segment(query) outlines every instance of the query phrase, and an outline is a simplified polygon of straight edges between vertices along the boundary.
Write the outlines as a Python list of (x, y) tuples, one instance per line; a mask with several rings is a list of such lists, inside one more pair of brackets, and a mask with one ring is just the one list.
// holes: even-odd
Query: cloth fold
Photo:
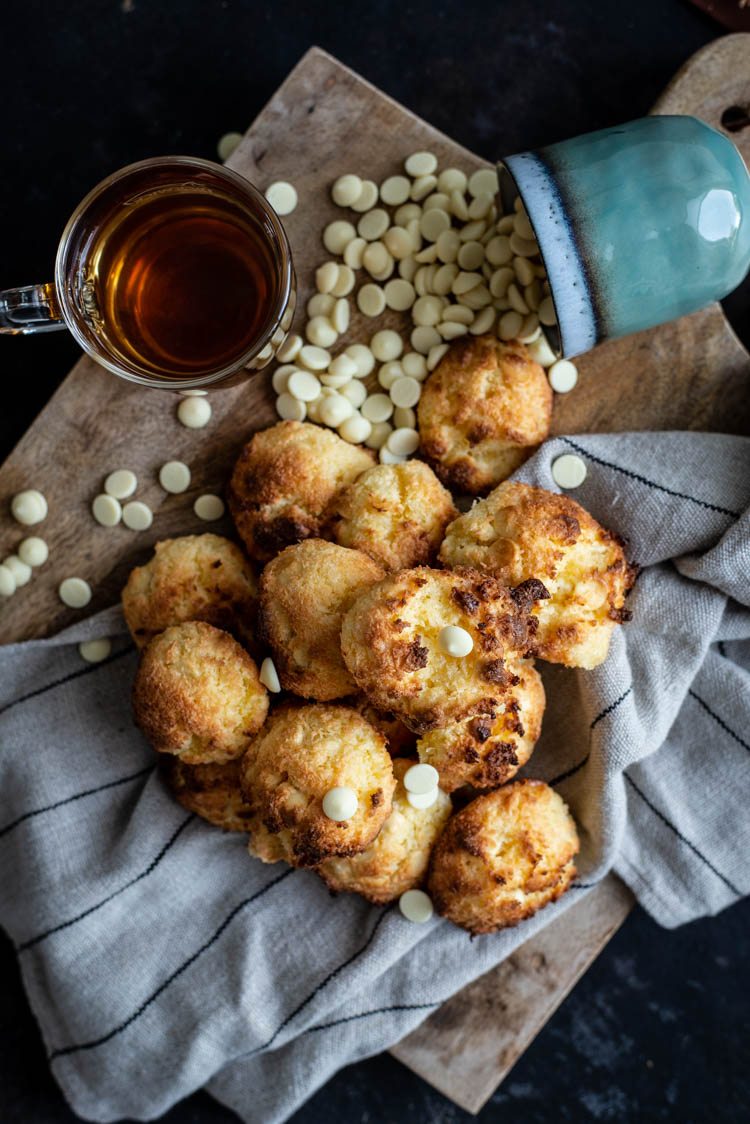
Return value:
[[(614, 869), (658, 922), (669, 927), (723, 909), (750, 890), (746, 858), (750, 838), (750, 439), (695, 432), (567, 436), (549, 440), (515, 477), (555, 491), (551, 463), (562, 453), (575, 452), (588, 466), (586, 481), (571, 494), (602, 523), (629, 541), (628, 554), (644, 568), (627, 602), (634, 620), (615, 632), (608, 660), (592, 672), (539, 663), (548, 697), (542, 737), (523, 773), (553, 782), (569, 804), (581, 829), (580, 873), (570, 893), (515, 929), (474, 939), (438, 917), (420, 926), (348, 894), (333, 899), (316, 875), (250, 859), (243, 836), (222, 833), (175, 804), (156, 775), (154, 755), (129, 720), (129, 691), (138, 658), (115, 608), (48, 639), (0, 648), (0, 921), (14, 942), (29, 999), (40, 1024), (52, 1071), (76, 1113), (89, 1120), (152, 1119), (202, 1085), (249, 1124), (280, 1124), (339, 1067), (393, 1045), (461, 986), (487, 971)], [(113, 636), (112, 654), (100, 664), (83, 663), (77, 642), (102, 635)]]

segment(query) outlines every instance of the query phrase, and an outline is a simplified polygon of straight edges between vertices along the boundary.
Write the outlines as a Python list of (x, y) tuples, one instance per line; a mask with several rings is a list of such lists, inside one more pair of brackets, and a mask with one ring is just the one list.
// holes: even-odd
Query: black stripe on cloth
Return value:
[(624, 777), (645, 804), (700, 860), (735, 894), (738, 898), (743, 896), (742, 892), (711, 863), (709, 859), (698, 850), (677, 828), (665, 815), (656, 808), (628, 775), (624, 773)]
[(28, 819), (47, 812), (89, 796), (135, 780), (153, 771), (155, 766), (151, 764), (137, 772), (118, 779), (107, 782), (101, 785), (81, 792), (56, 802), (25, 813), (0, 829), (0, 837), (9, 832), (21, 823)]
[(85, 675), (94, 673), (98, 670), (135, 651), (135, 647), (131, 644), (95, 664), (89, 664), (65, 676), (14, 700), (0, 708), (0, 715), (17, 706), (29, 700), (37, 697), (55, 688)]
[(388, 914), (388, 909), (381, 912), (365, 944), (356, 952), (344, 962), (331, 971), (328, 975), (283, 1021), (267, 1042), (240, 1056), (241, 1057), (249, 1057), (268, 1049), (287, 1025), (308, 1005), (332, 979), (367, 951), (374, 939), (381, 924)]
[[(620, 697), (606, 707), (590, 724), (589, 729), (591, 733), (601, 720), (613, 712), (629, 695), (633, 689), (632, 683)], [(583, 768), (590, 758), (590, 748), (584, 758), (577, 764), (550, 781), (550, 785), (555, 785), (567, 779)]]
[(725, 732), (729, 734), (734, 740), (746, 750), (750, 752), (750, 743), (745, 741), (729, 727), (717, 713), (711, 709), (706, 702), (691, 689), (688, 689), (688, 694), (699, 703), (699, 704)]
[(313, 1025), (302, 1033), (310, 1033), (324, 1030), (374, 1015), (396, 1012), (435, 1009), (440, 1007), (445, 1000), (435, 1002), (409, 1005), (396, 1005), (344, 1017), (328, 1023)]
[(96, 904), (77, 915), (35, 936), (19, 945), (16, 950), (19, 954), (28, 950), (48, 937), (73, 925), (101, 908), (147, 876), (152, 873), (179, 837), (183, 831), (196, 817), (194, 813), (190, 813), (180, 824), (158, 854), (145, 869), (120, 888), (109, 895)]
[(126, 1019), (106, 1034), (89, 1041), (55, 1049), (47, 1056), (50, 1064), (58, 1058), (77, 1052), (94, 1048), (107, 1043), (135, 1022), (162, 993), (206, 951), (216, 942), (237, 914), (248, 905), (257, 900), (264, 894), (295, 872), (290, 868), (272, 880), (254, 894), (237, 904), (208, 940), (167, 977), (157, 989)]
[(734, 517), (739, 518), (741, 513), (719, 506), (684, 493), (679, 492), (645, 477), (631, 470), (598, 457), (590, 452), (567, 437), (562, 437), (561, 440), (596, 463), (615, 470), (641, 483), (675, 497), (683, 499), (710, 510)]
[(719, 653), (723, 658), (728, 659), (724, 641), (719, 641), (717, 645)]
[(570, 888), (573, 889), (588, 889), (596, 887), (600, 884), (601, 880), (595, 882), (586, 884), (580, 883), (573, 883)]

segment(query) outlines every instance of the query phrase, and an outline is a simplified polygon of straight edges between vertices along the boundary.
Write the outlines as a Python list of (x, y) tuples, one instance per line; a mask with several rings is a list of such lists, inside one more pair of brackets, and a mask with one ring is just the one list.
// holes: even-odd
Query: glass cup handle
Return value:
[(59, 306), (54, 284), (49, 283), (42, 285), (35, 285), (0, 291), (0, 334), (26, 334), (58, 330), (67, 327)]

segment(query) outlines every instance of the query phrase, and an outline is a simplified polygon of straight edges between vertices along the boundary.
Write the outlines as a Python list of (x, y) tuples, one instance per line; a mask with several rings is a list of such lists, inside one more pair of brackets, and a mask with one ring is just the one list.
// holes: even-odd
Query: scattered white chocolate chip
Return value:
[(366, 399), (367, 395), (367, 391), (366, 387), (362, 381), (358, 379), (352, 379), (340, 389), (340, 393), (351, 402), (352, 406), (356, 409), (360, 407)]
[(12, 596), (16, 589), (16, 582), (12, 572), (4, 565), (0, 564), (0, 596), (5, 597)]
[(409, 376), (404, 376), (398, 379), (391, 385), (389, 393), (394, 406), (408, 408), (415, 406), (420, 399), (422, 387), (419, 381)]
[(393, 423), (396, 428), (416, 430), (417, 422), (416, 413), (412, 408), (404, 407), (395, 407), (393, 415)]
[(355, 791), (347, 786), (336, 786), (325, 793), (322, 803), (323, 812), (329, 819), (339, 822), (350, 820), (355, 815), (358, 805), (358, 799)]
[(551, 365), (548, 372), (548, 378), (553, 390), (558, 393), (567, 393), (575, 387), (578, 377), (578, 371), (575, 365), (568, 360), (560, 359)]
[(349, 400), (341, 394), (335, 392), (324, 398), (320, 406), (320, 417), (322, 422), (332, 428), (337, 428), (355, 413), (355, 408)]
[(410, 308), (414, 303), (416, 294), (413, 285), (409, 282), (401, 278), (389, 280), (384, 287), (384, 293), (386, 306), (396, 311), (404, 311)]
[(333, 254), (341, 255), (346, 247), (357, 235), (355, 228), (350, 222), (343, 220), (336, 220), (327, 225), (323, 233), (323, 242), (326, 249)]
[(389, 435), (386, 446), (391, 453), (400, 456), (407, 457), (413, 454), (419, 448), (419, 434), (414, 428), (398, 427)]
[(232, 154), (241, 142), (243, 138), (242, 134), (238, 132), (228, 132), (221, 137), (217, 144), (217, 153), (223, 164)]
[(10, 555), (3, 560), (2, 565), (12, 573), (15, 581), (16, 588), (23, 586), (30, 580), (32, 574), (32, 570), (30, 565), (24, 562), (16, 555)]
[(587, 469), (585, 462), (576, 454), (564, 454), (552, 461), (551, 472), (554, 481), (559, 487), (567, 489), (575, 489), (586, 479)]
[(290, 214), (295, 210), (298, 202), (298, 193), (292, 184), (286, 181), (277, 181), (268, 186), (265, 192), (265, 197), (278, 215), (283, 216)]
[(433, 174), (437, 167), (437, 158), (430, 152), (423, 151), (411, 154), (404, 162), (405, 169), (410, 176), (415, 177), (420, 177)]
[(379, 449), (379, 459), (381, 463), (393, 465), (403, 463), (408, 459), (404, 456), (393, 453), (384, 445)]
[(304, 421), (307, 411), (305, 403), (284, 392), (277, 397), (276, 402), (276, 410), (279, 416), (283, 420)]
[(11, 503), (11, 512), (16, 521), (24, 525), (33, 525), (43, 521), (48, 513), (47, 501), (41, 492), (32, 489), (21, 492), (14, 496)]
[(432, 902), (428, 894), (421, 890), (411, 889), (403, 893), (399, 899), (399, 909), (406, 920), (416, 923), (423, 923), (429, 921), (433, 914), (433, 907)]
[(217, 495), (207, 493), (198, 497), (195, 501), (193, 507), (194, 513), (201, 519), (205, 521), (214, 521), (219, 519), (224, 513), (225, 508), (224, 501)]
[(315, 276), (316, 288), (319, 293), (324, 294), (330, 293), (336, 283), (339, 273), (339, 265), (335, 262), (331, 261), (327, 261), (316, 270)]
[(393, 412), (394, 405), (390, 397), (384, 394), (376, 393), (368, 397), (361, 407), (362, 416), (372, 423), (384, 422), (390, 418)]
[(47, 543), (41, 538), (33, 536), (25, 539), (19, 544), (18, 550), (18, 554), (22, 561), (32, 567), (37, 567), (43, 565), (47, 560), (49, 556), (49, 549)]
[(349, 206), (358, 213), (362, 213), (372, 209), (378, 200), (378, 186), (371, 180), (363, 180), (360, 194), (356, 200)]
[(398, 359), (403, 351), (403, 342), (399, 334), (395, 331), (386, 329), (375, 333), (370, 341), (370, 349), (375, 358), (382, 363)]
[(284, 364), (276, 369), (272, 376), (272, 388), (277, 395), (286, 393), (288, 380), (291, 374), (299, 368), (292, 364)]
[(91, 589), (88, 583), (83, 579), (76, 577), (72, 577), (62, 581), (58, 589), (58, 593), (62, 602), (69, 607), (74, 608), (81, 608), (85, 606), (90, 602), (92, 595)]
[(365, 315), (369, 317), (375, 317), (380, 315), (384, 310), (386, 304), (384, 291), (378, 284), (368, 283), (361, 287), (357, 295), (357, 304), (360, 311)]
[(432, 372), (438, 365), (449, 349), (449, 345), (442, 342), (431, 347), (428, 353), (426, 363), (428, 372)]
[(281, 686), (277, 670), (273, 661), (270, 657), (265, 657), (262, 662), (259, 675), (260, 682), (272, 693), (277, 693), (281, 691)]
[(418, 764), (409, 768), (404, 775), (403, 782), (407, 791), (417, 794), (425, 794), (436, 788), (439, 782), (439, 773), (434, 767), (428, 764)]
[(337, 432), (343, 439), (351, 443), (356, 444), (366, 442), (371, 435), (373, 428), (372, 423), (358, 413), (354, 413), (350, 417), (345, 419), (338, 427)]
[(96, 522), (105, 527), (112, 527), (118, 525), (122, 518), (122, 508), (119, 500), (113, 496), (106, 493), (101, 493), (94, 498), (92, 505), (92, 514)]
[(321, 384), (318, 378), (311, 372), (304, 370), (297, 370), (290, 374), (287, 383), (287, 392), (295, 398), (306, 403), (313, 401), (318, 398), (321, 392)]
[(86, 662), (93, 663), (98, 663), (103, 661), (110, 655), (111, 649), (111, 642), (109, 638), (99, 638), (81, 642), (78, 646), (79, 653)]
[(410, 805), (416, 809), (423, 810), (433, 805), (438, 797), (439, 791), (437, 785), (432, 789), (425, 793), (418, 793), (407, 792), (407, 800)]
[(358, 200), (362, 192), (363, 183), (360, 177), (353, 174), (345, 174), (337, 178), (332, 186), (331, 193), (333, 201), (340, 207), (350, 207)]
[(499, 185), (497, 172), (493, 169), (480, 169), (473, 173), (468, 180), (468, 192), (472, 197), (476, 198), (482, 195), (487, 195), (494, 197), (498, 190)]
[(328, 350), (319, 345), (307, 344), (301, 348), (298, 357), (298, 362), (308, 370), (315, 373), (327, 370), (331, 360), (331, 356)]
[(437, 184), (437, 178), (432, 174), (425, 174), (417, 177), (413, 182), (410, 194), (412, 200), (417, 201), (423, 200), (433, 191)]
[(376, 208), (363, 214), (359, 220), (357, 226), (357, 234), (369, 242), (373, 242), (381, 238), (387, 230), (390, 224), (390, 218), (387, 212), (381, 208)]
[(363, 441), (367, 447), (376, 450), (380, 450), (384, 445), (393, 428), (388, 421), (372, 423), (371, 435)]
[(294, 334), (290, 334), (286, 339), (279, 349), (276, 356), (277, 360), (282, 363), (292, 363), (301, 349), (304, 342), (301, 336)]
[(405, 176), (397, 175), (393, 175), (385, 180), (380, 187), (380, 197), (383, 202), (390, 206), (398, 206), (404, 203), (408, 200), (411, 187), (411, 183)]
[(148, 505), (140, 501), (129, 501), (122, 509), (122, 520), (126, 527), (135, 531), (139, 531), (144, 530), (151, 526), (153, 519), (153, 514)]
[(438, 635), (438, 643), (441, 649), (448, 655), (458, 658), (466, 657), (472, 650), (474, 646), (472, 635), (461, 627), (454, 625), (447, 625), (442, 628)]
[(557, 320), (552, 299), (549, 295), (543, 298), (539, 304), (538, 313), (541, 323), (546, 326), (557, 325)]
[(174, 494), (185, 492), (190, 487), (191, 473), (189, 468), (184, 462), (176, 461), (169, 461), (162, 466), (159, 472), (159, 481), (163, 489), (168, 492)]
[(204, 397), (189, 397), (183, 399), (179, 404), (177, 411), (178, 419), (182, 425), (188, 428), (202, 428), (209, 422), (212, 412), (208, 399)]
[(557, 357), (550, 346), (547, 338), (542, 332), (539, 337), (527, 345), (529, 355), (544, 368), (551, 368), (556, 361)]

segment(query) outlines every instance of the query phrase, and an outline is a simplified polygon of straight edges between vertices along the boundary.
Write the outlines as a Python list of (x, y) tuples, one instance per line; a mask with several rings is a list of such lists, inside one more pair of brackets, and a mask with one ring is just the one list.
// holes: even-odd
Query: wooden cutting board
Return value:
[[(210, 529), (232, 534), (229, 521), (204, 524), (192, 514), (193, 498), (205, 491), (222, 492), (231, 464), (252, 431), (276, 421), (268, 373), (210, 396), (214, 416), (206, 430), (188, 431), (176, 421), (176, 395), (139, 388), (112, 376), (83, 356), (0, 469), (0, 558), (14, 550), (26, 532), (10, 519), (10, 497), (23, 488), (39, 488), (49, 500), (49, 518), (35, 530), (50, 543), (50, 561), (14, 596), (0, 605), (0, 639), (3, 643), (52, 634), (81, 615), (62, 606), (55, 590), (66, 576), (86, 577), (96, 593), (87, 613), (114, 602), (131, 567), (145, 560), (157, 539)], [(247, 132), (228, 164), (263, 188), (274, 179), (289, 179), (297, 187), (301, 205), (285, 221), (296, 264), (302, 309), (311, 293), (314, 267), (327, 257), (319, 237), (325, 223), (342, 214), (330, 201), (328, 186), (340, 174), (353, 170), (379, 182), (397, 171), (410, 151), (429, 148), (441, 163), (471, 171), (484, 163), (317, 48), (309, 50)], [(450, 1001), (393, 1050), (393, 1054), (466, 1109), (476, 1113), (628, 913), (633, 896), (612, 877), (499, 966)], [(685, 428), (750, 433), (750, 357), (736, 338), (717, 304), (678, 322), (601, 347), (580, 360), (581, 381), (573, 393), (557, 399), (553, 414), (553, 433)], [(653, 111), (695, 114), (718, 128), (727, 107), (750, 105), (750, 36), (737, 34), (705, 47), (680, 71)], [(140, 479), (136, 497), (151, 505), (156, 518), (148, 532), (100, 528), (90, 516), (90, 504), (110, 470), (130, 467)], [(158, 469), (167, 459), (181, 459), (190, 464), (194, 482), (186, 495), (168, 497), (158, 485)], [(342, 345), (370, 337), (375, 327), (356, 312)], [(746, 159), (750, 161), (750, 131), (732, 135)], [(389, 312), (376, 326), (407, 327), (401, 315)], [(26, 342), (32, 362), (34, 340)]]

